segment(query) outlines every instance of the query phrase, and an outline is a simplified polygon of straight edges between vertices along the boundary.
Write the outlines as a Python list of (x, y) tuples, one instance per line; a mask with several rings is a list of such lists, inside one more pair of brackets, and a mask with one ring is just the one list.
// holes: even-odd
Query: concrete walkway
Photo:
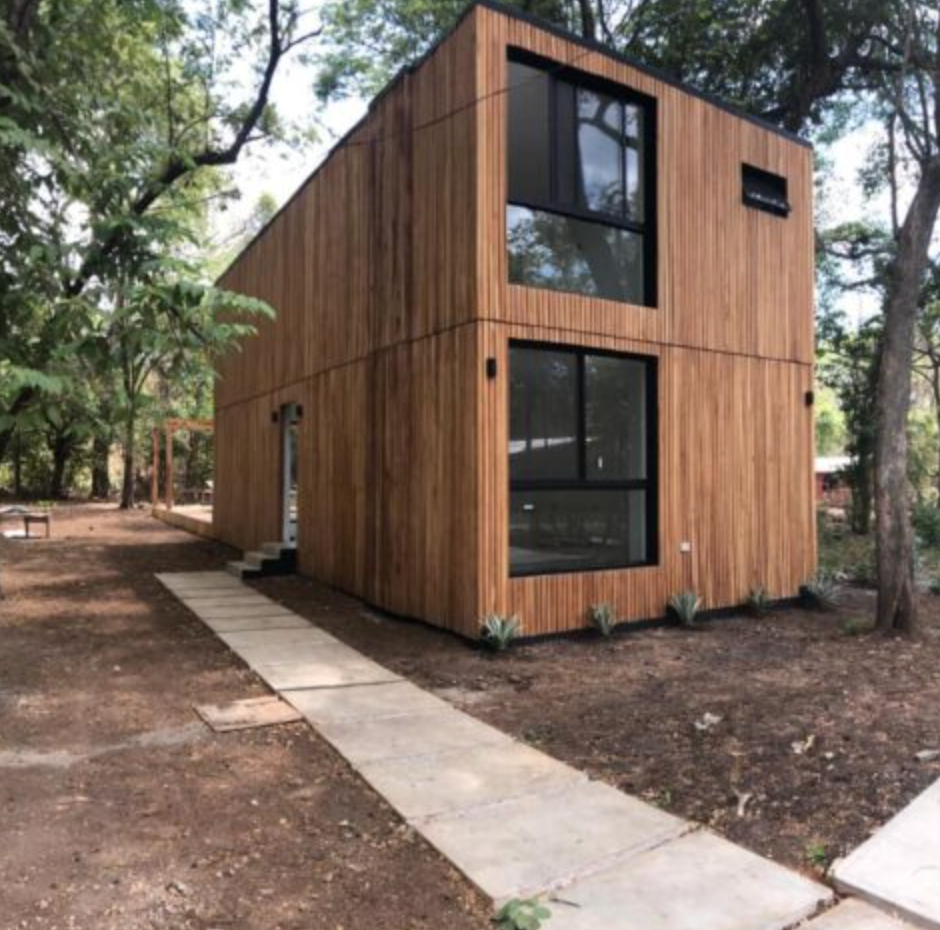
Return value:
[(925, 927), (940, 928), (940, 782), (936, 782), (849, 856), (835, 866), (834, 875), (838, 887), (848, 893), (855, 893), (883, 907), (887, 907)]
[[(326, 739), (393, 808), (497, 904), (513, 898), (544, 896), (552, 913), (545, 930), (781, 930), (798, 925), (833, 902), (830, 890), (705, 830), (622, 793), (515, 740), (410, 683), (222, 571), (156, 576)], [(808, 930), (898, 930), (902, 927), (860, 902), (848, 902), (809, 922)]]

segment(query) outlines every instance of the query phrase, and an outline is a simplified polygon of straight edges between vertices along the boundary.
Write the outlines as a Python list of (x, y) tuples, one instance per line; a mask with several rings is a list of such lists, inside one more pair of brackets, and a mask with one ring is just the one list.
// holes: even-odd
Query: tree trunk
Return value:
[(73, 447), (69, 437), (61, 431), (56, 431), (50, 444), (53, 457), (53, 467), (49, 487), (49, 497), (54, 500), (62, 499), (65, 495), (65, 479), (66, 471)]
[(13, 456), (13, 494), (15, 499), (19, 500), (22, 496), (22, 447), (21, 435), (18, 431), (16, 434)]
[(908, 443), (907, 425), (910, 405), (914, 337), (920, 289), (928, 258), (928, 248), (940, 205), (940, 158), (934, 158), (924, 167), (915, 195), (901, 229), (896, 256), (891, 271), (889, 294), (885, 315), (883, 350), (879, 370), (876, 409), (875, 503), (877, 539), (876, 552), (878, 577), (877, 626), (883, 632), (913, 632), (917, 625), (917, 609), (914, 585), (914, 552), (907, 473)]
[(872, 487), (870, 459), (866, 456), (853, 467), (849, 481), (851, 492), (851, 518), (850, 523), (852, 532), (858, 535), (867, 535), (871, 532)]
[(105, 435), (96, 435), (93, 440), (92, 455), (92, 497), (99, 500), (106, 500), (110, 495), (109, 459), (111, 443), (110, 433)]
[(135, 449), (136, 411), (132, 406), (127, 416), (125, 424), (125, 433), (123, 447), (123, 469), (122, 488), (120, 509), (132, 509), (135, 502)]

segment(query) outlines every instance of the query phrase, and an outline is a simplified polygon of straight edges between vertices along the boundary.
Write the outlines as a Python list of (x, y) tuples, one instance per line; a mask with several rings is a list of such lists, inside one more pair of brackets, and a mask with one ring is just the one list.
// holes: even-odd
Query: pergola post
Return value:
[(174, 478), (173, 473), (173, 426), (168, 423), (166, 427), (166, 447), (165, 451), (166, 461), (165, 492), (167, 509), (172, 511), (174, 502), (173, 497)]
[(156, 507), (159, 501), (159, 430), (155, 426), (152, 430), (152, 468), (151, 491), (151, 502), (153, 507)]

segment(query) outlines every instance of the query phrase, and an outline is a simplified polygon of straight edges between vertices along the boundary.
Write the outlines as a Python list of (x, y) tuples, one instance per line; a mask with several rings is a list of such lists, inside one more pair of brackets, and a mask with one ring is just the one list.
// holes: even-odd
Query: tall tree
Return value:
[[(296, 0), (219, 0), (198, 6), (171, 0), (9, 0), (0, 23), (0, 355), (24, 370), (55, 371), (57, 357), (87, 343), (80, 331), (96, 312), (113, 308), (115, 295), (153, 281), (153, 266), (189, 248), (194, 223), (208, 202), (227, 195), (221, 170), (237, 161), (248, 146), (286, 138), (287, 130), (270, 104), (271, 88), (284, 57), (310, 41), (320, 30), (309, 25)], [(0, 460), (7, 451), (19, 416), (50, 398), (34, 381), (8, 379), (0, 387)]]
[(893, 69), (887, 67), (881, 72), (877, 92), (885, 111), (892, 210), (897, 211), (907, 184), (912, 193), (905, 213), (894, 213), (895, 249), (889, 270), (883, 341), (877, 392), (877, 431), (875, 485), (878, 587), (877, 624), (883, 632), (908, 632), (916, 629), (918, 616), (914, 577), (914, 543), (907, 472), (908, 456), (908, 417), (911, 401), (914, 340), (921, 294), (928, 267), (929, 250), (940, 206), (940, 20), (936, 6), (916, 0), (905, 0), (902, 16), (890, 22), (884, 39)]

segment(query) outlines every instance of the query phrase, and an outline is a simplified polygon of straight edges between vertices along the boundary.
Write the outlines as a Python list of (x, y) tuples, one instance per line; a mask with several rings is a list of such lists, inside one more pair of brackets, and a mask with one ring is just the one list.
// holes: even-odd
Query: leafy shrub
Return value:
[(932, 503), (920, 502), (913, 508), (912, 521), (917, 537), (924, 546), (931, 548), (940, 548), (940, 507)]
[(843, 632), (848, 636), (853, 637), (871, 633), (875, 629), (875, 624), (873, 618), (863, 617), (849, 617), (843, 622), (842, 627)]
[(551, 915), (549, 909), (535, 899), (511, 899), (497, 913), (493, 920), (499, 930), (538, 930), (542, 927), (543, 921), (547, 921)]
[(668, 603), (668, 608), (678, 619), (681, 625), (685, 627), (691, 627), (695, 625), (697, 615), (702, 605), (702, 600), (694, 590), (688, 590), (672, 596)]
[(808, 580), (801, 588), (800, 593), (808, 607), (818, 610), (832, 610), (838, 605), (838, 588), (833, 578), (829, 574), (820, 573)]
[(591, 622), (603, 637), (610, 637), (617, 622), (617, 618), (613, 606), (607, 603), (601, 603), (590, 606), (589, 615)]
[(495, 652), (502, 652), (508, 649), (511, 644), (519, 635), (520, 624), (517, 616), (505, 617), (495, 614), (491, 614), (484, 618), (481, 636), (484, 643)]
[(771, 599), (766, 589), (762, 585), (758, 585), (751, 588), (748, 595), (747, 602), (748, 606), (752, 613), (758, 616), (764, 615), (769, 611), (771, 604)]
[(866, 587), (873, 587), (876, 583), (876, 576), (874, 564), (871, 559), (857, 561), (846, 566), (846, 573), (851, 581), (859, 585)]

